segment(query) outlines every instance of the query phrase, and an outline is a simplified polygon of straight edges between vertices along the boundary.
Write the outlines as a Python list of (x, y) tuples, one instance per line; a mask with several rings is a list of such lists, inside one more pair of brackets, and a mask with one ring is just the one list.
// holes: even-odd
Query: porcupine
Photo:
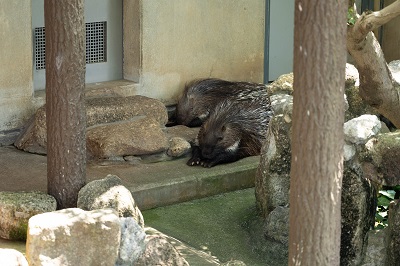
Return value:
[(260, 154), (262, 144), (265, 139), (269, 121), (273, 114), (268, 96), (263, 96), (255, 100), (243, 101), (234, 101), (231, 99), (226, 99), (219, 103), (211, 113), (209, 118), (204, 122), (200, 129), (196, 142), (192, 147), (192, 158), (186, 163), (191, 166), (196, 165), (201, 165), (205, 167), (211, 167), (223, 163), (233, 162), (245, 157), (256, 155)]
[(253, 99), (260, 97), (260, 95), (267, 95), (267, 90), (265, 85), (256, 83), (246, 82), (236, 82), (213, 78), (209, 78), (205, 79), (200, 79), (194, 80), (186, 84), (182, 97), (179, 99), (176, 110), (176, 123), (192, 127), (200, 126), (208, 117), (210, 115), (210, 111), (217, 105), (217, 103), (227, 98), (231, 98), (237, 101)]

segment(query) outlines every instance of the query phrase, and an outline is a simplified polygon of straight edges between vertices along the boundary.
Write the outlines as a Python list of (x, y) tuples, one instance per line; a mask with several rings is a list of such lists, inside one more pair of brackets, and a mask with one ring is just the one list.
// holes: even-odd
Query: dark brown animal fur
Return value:
[(177, 105), (176, 119), (177, 124), (180, 124), (192, 127), (195, 126), (199, 126), (209, 117), (210, 113), (218, 103), (225, 99), (231, 99), (234, 101), (246, 101), (259, 98), (261, 96), (266, 96), (267, 94), (266, 86), (262, 84), (247, 82), (235, 82), (212, 78), (206, 79), (198, 79), (186, 84), (183, 94), (180, 98)]
[(258, 97), (257, 100), (245, 101), (233, 101), (230, 99), (226, 99), (217, 104), (210, 116), (202, 125), (198, 135), (197, 144), (192, 146), (193, 151), (192, 158), (186, 163), (191, 166), (196, 165), (201, 165), (205, 167), (211, 167), (218, 164), (236, 161), (242, 158), (260, 154), (261, 147), (266, 135), (268, 124), (273, 113), (271, 109), (269, 97)]

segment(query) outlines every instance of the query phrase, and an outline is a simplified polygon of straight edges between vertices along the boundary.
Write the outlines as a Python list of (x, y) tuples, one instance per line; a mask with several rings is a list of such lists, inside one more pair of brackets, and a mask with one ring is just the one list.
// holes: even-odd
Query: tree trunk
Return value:
[(308, 0), (296, 0), (295, 5), (294, 56), (294, 95), (290, 196), (290, 225), (289, 248), (289, 265), (339, 265), (340, 261), (341, 201), (341, 187), (343, 168), (343, 157), (344, 89), (346, 54), (345, 40), (346, 26), (343, 22), (346, 18), (347, 0), (328, 1)]
[(400, 128), (400, 88), (394, 81), (388, 67), (381, 48), (372, 31), (396, 17), (400, 15), (400, 0), (398, 0), (380, 11), (374, 12), (364, 13), (356, 21), (354, 25), (349, 25), (347, 31), (347, 47), (348, 51), (352, 56), (359, 72), (360, 82), (359, 91), (362, 99), (391, 121), (397, 128)]
[(47, 139), (47, 165), (48, 193), (56, 198), (59, 209), (76, 206), (79, 189), (86, 183), (86, 149), (85, 138), (86, 122), (84, 100), (85, 72), (85, 35), (84, 12), (84, 0), (45, 0), (46, 68), (46, 107)]

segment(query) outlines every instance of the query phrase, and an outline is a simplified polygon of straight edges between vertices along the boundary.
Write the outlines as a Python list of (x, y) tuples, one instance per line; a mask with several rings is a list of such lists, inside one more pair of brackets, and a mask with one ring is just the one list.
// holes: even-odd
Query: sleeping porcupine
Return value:
[(267, 95), (267, 90), (265, 85), (256, 83), (246, 82), (235, 82), (212, 78), (208, 78), (206, 79), (200, 79), (194, 80), (186, 84), (182, 97), (179, 99), (176, 110), (176, 118), (177, 124), (180, 124), (192, 127), (200, 126), (208, 117), (210, 115), (210, 111), (217, 105), (217, 103), (227, 98), (233, 98), (235, 101), (257, 99), (261, 95)]
[(260, 154), (261, 147), (266, 135), (268, 124), (273, 113), (270, 104), (269, 98), (267, 97), (260, 97), (255, 101), (234, 101), (230, 99), (226, 99), (219, 103), (211, 113), (209, 118), (204, 122), (200, 129), (195, 145), (192, 145), (192, 158), (186, 163), (191, 166), (196, 165), (201, 165), (205, 167), (211, 167), (221, 163), (233, 162), (245, 157), (256, 155)]

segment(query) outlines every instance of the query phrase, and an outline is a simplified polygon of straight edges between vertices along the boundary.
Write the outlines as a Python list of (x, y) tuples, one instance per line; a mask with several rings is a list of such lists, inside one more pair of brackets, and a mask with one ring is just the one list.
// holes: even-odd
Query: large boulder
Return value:
[(122, 185), (122, 181), (118, 176), (112, 175), (108, 175), (103, 179), (99, 180), (95, 180), (87, 184), (80, 190), (78, 194), (77, 207), (88, 211), (106, 208), (111, 208), (117, 211), (119, 217), (133, 217), (142, 228), (144, 227), (144, 222), (142, 214), (135, 202), (130, 191)]
[(163, 237), (159, 235), (146, 235), (146, 248), (145, 250), (135, 263), (134, 265), (141, 266), (164, 265), (185, 266), (190, 265), (181, 255), (176, 248)]
[(143, 117), (135, 119), (124, 121), (98, 125), (88, 128), (86, 136), (87, 151), (90, 158), (105, 158), (117, 156), (140, 155), (159, 153), (167, 150), (169, 146), (167, 138), (161, 129), (158, 123), (154, 118), (148, 117)]
[(57, 206), (56, 201), (53, 196), (40, 192), (0, 192), (0, 237), (5, 239), (18, 240), (25, 240), (27, 235), (28, 220), (35, 215), (46, 212), (55, 211)]
[[(385, 172), (388, 179), (393, 179), (399, 165), (393, 162), (398, 158), (396, 145), (388, 144), (400, 138), (392, 138), (387, 141), (384, 137), (382, 124), (375, 115), (356, 115), (361, 108), (348, 115), (351, 119), (344, 125), (344, 130), (346, 142), (344, 146), (344, 153), (345, 165), (342, 188), (342, 224), (341, 247), (341, 265), (356, 265), (362, 262), (365, 255), (368, 233), (374, 222), (374, 214), (376, 206), (376, 189), (371, 181), (369, 172), (377, 174)], [(264, 218), (264, 233), (268, 240), (278, 242), (287, 246), (288, 229), (283, 226), (282, 220), (288, 217), (290, 178), (292, 104), (290, 80), (285, 76), (280, 81), (269, 86), (271, 92), (275, 93), (271, 97), (271, 103), (275, 114), (270, 123), (266, 139), (261, 152), (260, 164), (257, 170), (255, 187), (257, 204)], [(357, 87), (358, 73), (352, 67), (348, 65), (346, 87)], [(382, 171), (377, 162), (382, 162), (382, 156), (386, 152), (393, 158), (387, 160), (387, 170)], [(394, 148), (390, 152), (383, 146), (379, 146), (377, 140)], [(349, 106), (355, 106), (353, 102), (349, 102)], [(386, 133), (388, 137), (394, 133)], [(351, 95), (350, 101), (354, 100)]]
[(52, 212), (36, 215), (30, 218), (29, 222), (27, 243), (26, 244), (26, 256), (30, 265), (115, 265), (117, 260), (120, 243), (121, 227), (119, 217), (115, 210), (107, 209), (89, 211), (73, 208)]
[[(130, 96), (128, 97), (113, 97), (91, 98), (86, 98), (86, 123), (89, 128), (96, 125), (125, 121), (146, 117), (154, 122), (161, 129), (168, 121), (168, 117), (167, 110), (163, 103), (157, 100), (143, 96)], [(32, 153), (47, 154), (46, 117), (46, 113), (45, 106), (38, 109), (14, 144), (17, 148)], [(131, 131), (133, 128), (129, 127), (121, 127), (120, 130), (126, 130)], [(130, 133), (119, 131), (119, 134), (128, 134)], [(146, 137), (145, 133), (142, 137)]]
[(260, 164), (257, 170), (256, 177), (256, 193), (257, 205), (262, 211), (263, 216), (265, 217), (278, 206), (287, 206), (289, 202), (290, 168), (291, 152), (291, 124), (292, 96), (288, 97), (284, 95), (278, 95), (271, 97), (272, 107), (275, 115), (271, 119), (269, 123), (269, 127), (266, 140), (262, 148), (261, 153)]

